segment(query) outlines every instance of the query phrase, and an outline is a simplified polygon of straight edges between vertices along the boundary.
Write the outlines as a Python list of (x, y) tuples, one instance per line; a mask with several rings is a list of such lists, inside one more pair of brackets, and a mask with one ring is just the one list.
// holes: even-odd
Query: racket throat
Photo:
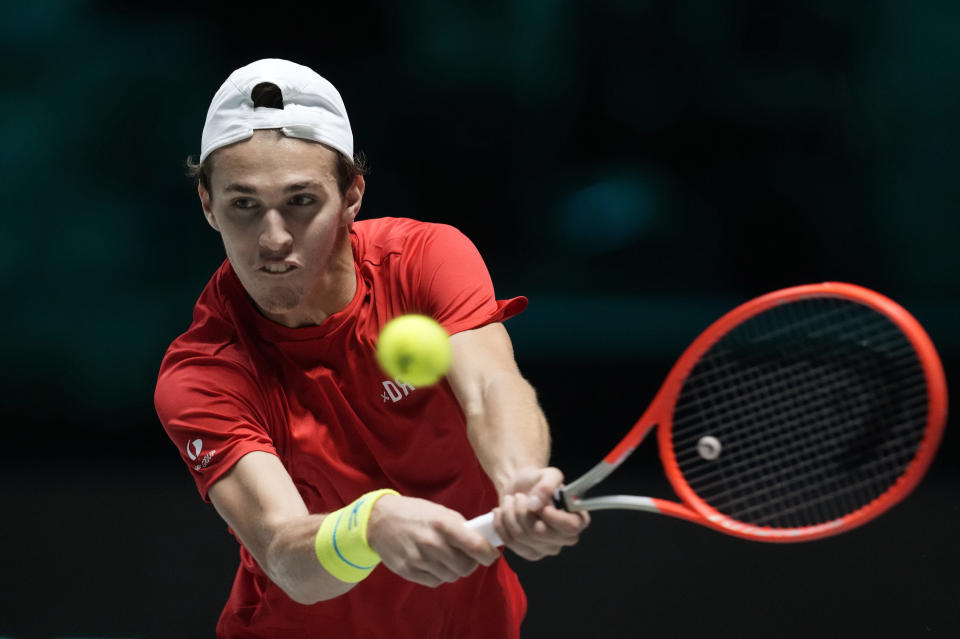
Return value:
[(628, 495), (608, 495), (606, 496), (585, 499), (575, 498), (570, 510), (574, 511), (587, 510), (623, 509), (649, 512), (658, 514), (662, 512), (655, 499), (648, 497)]
[(682, 504), (662, 499), (632, 495), (608, 495), (588, 498), (583, 495), (609, 475), (632, 453), (633, 448), (628, 448), (616, 457), (614, 462), (604, 460), (573, 482), (558, 489), (554, 495), (554, 506), (569, 512), (611, 509), (627, 509), (665, 515), (696, 522), (700, 519), (691, 509)]
[(608, 509), (640, 511), (664, 515), (697, 523), (702, 523), (702, 519), (693, 511), (682, 504), (666, 500), (650, 497), (630, 495), (610, 495), (584, 499), (580, 496), (568, 495), (561, 489), (554, 495), (554, 502), (557, 508), (561, 508), (570, 512), (604, 510)]
[(589, 504), (594, 503), (596, 499), (603, 499), (605, 498), (583, 499), (583, 495), (591, 488), (600, 482), (616, 469), (629, 454), (629, 452), (619, 458), (616, 463), (610, 463), (602, 460), (586, 473), (568, 485), (558, 488), (554, 495), (554, 504), (557, 508), (572, 512), (591, 509)]

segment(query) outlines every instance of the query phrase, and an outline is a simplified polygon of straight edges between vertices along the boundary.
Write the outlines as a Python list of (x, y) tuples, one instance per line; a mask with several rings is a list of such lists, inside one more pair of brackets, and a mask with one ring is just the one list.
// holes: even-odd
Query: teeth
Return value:
[(280, 264), (268, 264), (263, 268), (267, 271), (273, 273), (283, 273), (289, 271), (294, 267), (292, 265)]

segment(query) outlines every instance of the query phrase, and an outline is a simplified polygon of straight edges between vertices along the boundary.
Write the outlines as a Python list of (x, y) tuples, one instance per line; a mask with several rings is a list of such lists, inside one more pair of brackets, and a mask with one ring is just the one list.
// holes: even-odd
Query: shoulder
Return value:
[(184, 401), (188, 395), (210, 396), (217, 392), (248, 393), (257, 388), (255, 369), (228, 306), (223, 289), (223, 267), (209, 282), (195, 305), (191, 326), (170, 344), (163, 358), (158, 375), (155, 399), (157, 409)]
[(361, 259), (365, 261), (378, 262), (392, 254), (404, 255), (413, 253), (418, 254), (425, 249), (436, 246), (453, 245), (472, 245), (467, 237), (455, 227), (447, 224), (424, 222), (406, 218), (376, 218), (356, 222), (353, 228), (358, 240)]
[(257, 382), (257, 377), (241, 349), (232, 344), (216, 352), (208, 352), (204, 349), (176, 348), (176, 341), (163, 360), (158, 376), (154, 396), (155, 406), (162, 420), (168, 415), (201, 405), (215, 403), (230, 399), (251, 405), (260, 405), (261, 390)]

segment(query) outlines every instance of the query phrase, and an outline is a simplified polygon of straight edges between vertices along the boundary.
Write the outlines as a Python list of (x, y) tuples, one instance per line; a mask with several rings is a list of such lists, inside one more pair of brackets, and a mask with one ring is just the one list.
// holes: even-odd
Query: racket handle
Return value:
[(467, 527), (483, 535), (490, 544), (496, 547), (505, 545), (494, 529), (493, 524), (493, 511), (488, 513), (478, 516), (466, 522)]

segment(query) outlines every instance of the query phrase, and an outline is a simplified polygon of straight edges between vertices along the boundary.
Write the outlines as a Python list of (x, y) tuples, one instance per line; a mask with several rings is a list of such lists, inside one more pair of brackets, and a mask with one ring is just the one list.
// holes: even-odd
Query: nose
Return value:
[(263, 224), (259, 238), (259, 245), (263, 252), (267, 253), (271, 256), (276, 255), (283, 256), (289, 252), (293, 242), (293, 238), (287, 228), (283, 217), (277, 209), (271, 209), (265, 213)]

